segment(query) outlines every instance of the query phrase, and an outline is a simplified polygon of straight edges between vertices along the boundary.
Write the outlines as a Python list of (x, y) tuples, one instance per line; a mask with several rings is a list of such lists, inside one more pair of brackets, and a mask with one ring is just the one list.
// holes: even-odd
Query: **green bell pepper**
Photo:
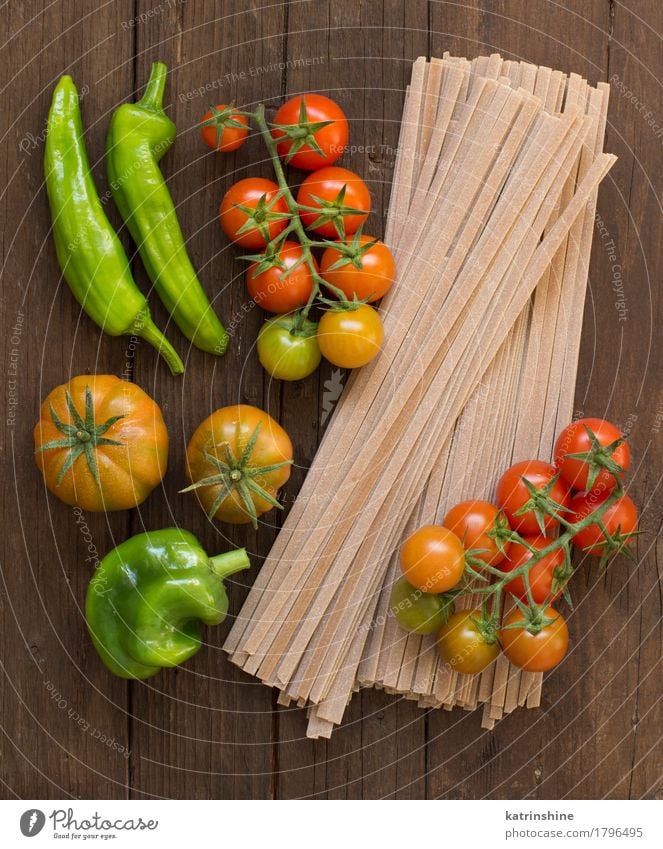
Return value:
[(223, 355), (228, 345), (227, 333), (209, 302), (188, 255), (172, 198), (158, 166), (159, 160), (172, 146), (176, 133), (175, 125), (165, 113), (162, 104), (167, 72), (165, 63), (153, 63), (151, 74), (143, 97), (136, 103), (122, 104), (113, 112), (107, 138), (107, 173), (114, 201), (138, 248), (142, 261), (159, 296), (181, 331), (195, 346), (209, 353)]
[(103, 662), (113, 674), (123, 678), (144, 679), (157, 673), (161, 667), (175, 667), (192, 657), (201, 647), (200, 624), (217, 625), (224, 621), (228, 608), (228, 600), (223, 581), (229, 575), (249, 567), (250, 562), (244, 548), (209, 558), (194, 535), (175, 527), (137, 535), (123, 542), (103, 558), (89, 584), (86, 600), (86, 621), (93, 643)]
[(93, 181), (83, 137), (83, 131), (78, 92), (71, 76), (63, 76), (56, 85), (48, 118), (44, 165), (46, 186), (53, 223), (52, 231), (58, 260), (67, 284), (84, 310), (101, 329), (110, 335), (133, 335), (143, 338), (158, 350), (174, 374), (181, 374), (185, 369), (175, 350), (153, 322), (147, 301), (133, 279), (126, 254), (106, 215)]

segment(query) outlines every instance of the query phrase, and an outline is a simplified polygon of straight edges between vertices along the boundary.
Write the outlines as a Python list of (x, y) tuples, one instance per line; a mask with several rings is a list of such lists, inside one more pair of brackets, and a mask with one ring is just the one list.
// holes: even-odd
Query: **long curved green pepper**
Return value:
[(134, 335), (144, 339), (157, 349), (167, 362), (174, 375), (185, 371), (182, 362), (174, 349), (152, 320), (147, 300), (133, 280), (127, 256), (105, 213), (93, 181), (83, 137), (83, 130), (78, 91), (70, 76), (63, 76), (55, 88), (48, 118), (44, 165), (46, 186), (53, 223), (52, 229), (58, 261), (67, 284), (86, 313), (103, 331), (111, 335)]
[(165, 113), (162, 104), (167, 72), (165, 63), (153, 63), (151, 74), (143, 97), (136, 103), (124, 104), (116, 109), (111, 119), (107, 139), (107, 172), (112, 194), (119, 211), (137, 245), (143, 262), (156, 291), (183, 334), (197, 347), (209, 353), (222, 355), (228, 346), (228, 336), (207, 298), (187, 253), (172, 198), (158, 166), (159, 160), (171, 147), (176, 135), (176, 127)]

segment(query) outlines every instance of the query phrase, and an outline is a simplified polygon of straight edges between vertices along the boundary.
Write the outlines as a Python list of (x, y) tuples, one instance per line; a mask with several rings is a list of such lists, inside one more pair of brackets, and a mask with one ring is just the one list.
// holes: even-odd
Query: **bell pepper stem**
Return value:
[(244, 548), (240, 548), (221, 554), (209, 558), (212, 571), (223, 580), (236, 572), (250, 568), (250, 561)]
[(139, 102), (141, 106), (157, 111), (163, 110), (163, 99), (167, 75), (167, 66), (161, 62), (155, 62), (152, 66), (150, 76), (144, 93)]
[(152, 345), (164, 359), (168, 365), (173, 375), (178, 375), (184, 373), (184, 366), (179, 356), (169, 341), (157, 327), (148, 315), (141, 315), (137, 321), (132, 332)]

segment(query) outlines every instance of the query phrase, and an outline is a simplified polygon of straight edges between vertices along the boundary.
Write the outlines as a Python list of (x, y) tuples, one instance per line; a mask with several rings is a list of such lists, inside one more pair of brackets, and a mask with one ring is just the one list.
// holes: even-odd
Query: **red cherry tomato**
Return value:
[[(395, 265), (392, 253), (384, 243), (378, 240), (359, 257), (360, 268), (349, 260), (335, 268), (331, 268), (345, 256), (335, 247), (330, 247), (325, 250), (321, 259), (321, 276), (332, 285), (341, 290), (349, 301), (355, 298), (371, 303), (378, 300), (390, 289), (395, 277)], [(362, 234), (359, 238), (359, 244), (364, 245), (374, 241), (373, 237)], [(354, 238), (345, 238), (345, 244), (353, 244)]]
[[(287, 224), (288, 209), (285, 200), (278, 195), (279, 188), (275, 182), (262, 178), (252, 177), (240, 181), (231, 186), (222, 199), (219, 214), (221, 228), (229, 239), (240, 246), (253, 249), (262, 248), (284, 230)], [(239, 230), (250, 220), (248, 213), (237, 207), (241, 206), (262, 210), (259, 215), (261, 220), (240, 234)]]
[[(347, 147), (349, 132), (347, 120), (343, 111), (334, 101), (320, 94), (310, 93), (292, 98), (282, 105), (276, 114), (273, 123), (293, 127), (300, 124), (302, 117), (307, 124), (329, 122), (326, 126), (313, 130), (311, 135), (321, 152), (317, 152), (308, 142), (310, 138), (301, 143), (288, 137), (285, 131), (277, 127), (272, 130), (272, 135), (275, 140), (286, 139), (278, 143), (277, 149), (280, 156), (287, 159), (292, 166), (304, 170), (315, 170), (331, 164), (341, 156)], [(289, 157), (295, 145), (295, 152)]]
[(483, 553), (477, 553), (476, 557), (488, 564), (495, 566), (502, 562), (507, 554), (511, 543), (507, 542), (503, 544), (503, 552), (498, 546), (496, 541), (489, 534), (495, 530), (501, 520), (506, 522), (504, 515), (496, 506), (488, 502), (479, 500), (468, 500), (460, 503), (451, 508), (441, 523), (456, 534), (462, 540), (465, 550), (476, 549), (482, 549)]
[[(522, 478), (526, 479), (536, 490), (541, 490), (549, 485), (558, 474), (557, 469), (553, 466), (540, 460), (531, 460), (517, 463), (508, 469), (500, 479), (497, 485), (496, 496), (497, 503), (503, 510), (511, 527), (523, 534), (536, 535), (542, 533), (535, 510), (528, 510), (519, 516), (515, 514), (529, 502), (531, 497)], [(564, 508), (568, 508), (570, 497), (568, 485), (559, 478), (551, 486), (549, 496), (552, 501)], [(546, 514), (543, 518), (543, 525), (546, 530), (552, 529), (560, 523), (551, 516)]]
[(252, 263), (247, 270), (246, 277), (247, 288), (254, 301), (265, 310), (278, 314), (290, 312), (306, 304), (312, 291), (313, 281), (309, 266), (303, 262), (297, 265), (302, 256), (302, 249), (300, 243), (285, 241), (278, 251), (278, 259), (286, 268), (281, 268), (277, 265), (257, 274), (258, 263)]
[[(563, 550), (559, 548), (544, 557), (530, 568), (528, 575), (533, 599), (536, 604), (554, 601), (561, 593), (561, 589), (555, 585), (555, 572), (563, 568), (565, 559)], [(554, 538), (542, 536), (526, 536), (522, 538), (526, 544), (516, 543), (511, 544), (508, 557), (500, 564), (500, 569), (506, 573), (513, 571), (529, 561), (534, 556), (527, 543), (538, 551), (545, 549), (554, 542)], [(506, 585), (506, 590), (517, 598), (527, 601), (528, 597), (524, 578), (521, 574)]]
[[(353, 234), (367, 218), (371, 208), (370, 193), (366, 184), (357, 174), (345, 168), (334, 166), (323, 168), (312, 173), (302, 182), (297, 195), (297, 202), (303, 206), (316, 208), (316, 212), (301, 211), (300, 217), (305, 227), (327, 238), (338, 238), (341, 232)], [(359, 214), (343, 213), (343, 207), (361, 210)], [(343, 231), (339, 230), (342, 221)], [(316, 224), (321, 217), (325, 219)]]
[(211, 108), (203, 115), (200, 126), (201, 137), (207, 146), (214, 150), (226, 153), (236, 150), (243, 144), (248, 134), (248, 120), (236, 110), (224, 103)]
[(554, 620), (536, 633), (532, 633), (526, 628), (524, 614), (518, 609), (514, 609), (504, 620), (503, 625), (522, 624), (523, 627), (509, 628), (501, 628), (500, 639), (504, 653), (510, 662), (526, 671), (535, 672), (547, 671), (560, 663), (567, 651), (569, 639), (568, 627), (563, 617), (551, 607), (547, 607), (544, 613), (545, 617)]
[[(621, 536), (636, 533), (638, 525), (638, 514), (636, 506), (628, 495), (624, 495), (604, 510), (602, 521), (609, 535), (614, 537), (618, 532)], [(606, 551), (606, 537), (598, 524), (590, 524), (576, 534), (573, 538), (574, 545), (580, 549), (593, 555), (599, 556)], [(576, 494), (571, 501), (572, 512), (568, 520), (575, 524), (598, 510), (608, 498), (608, 494), (598, 494), (594, 492)]]
[[(618, 428), (606, 420), (595, 418), (585, 418), (568, 425), (560, 434), (555, 445), (554, 460), (562, 478), (574, 489), (583, 490), (588, 489), (588, 480), (592, 472), (598, 472), (590, 488), (597, 492), (610, 493), (614, 488), (618, 478), (606, 468), (601, 468), (599, 457), (594, 469), (588, 460), (571, 456), (590, 452), (592, 444), (587, 428), (594, 434), (600, 446), (604, 449), (624, 436)], [(628, 470), (630, 463), (630, 450), (627, 443), (623, 442), (605, 457), (606, 462), (612, 461), (624, 471)], [(617, 473), (617, 477), (623, 477), (623, 473)]]

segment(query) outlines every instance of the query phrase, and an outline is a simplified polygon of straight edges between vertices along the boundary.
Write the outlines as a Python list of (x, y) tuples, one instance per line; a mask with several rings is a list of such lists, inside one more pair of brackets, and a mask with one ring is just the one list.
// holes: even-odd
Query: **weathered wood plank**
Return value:
[(119, 749), (128, 749), (127, 692), (125, 683), (109, 678), (91, 648), (81, 610), (90, 573), (106, 550), (126, 536), (129, 524), (126, 513), (106, 516), (78, 513), (48, 494), (35, 467), (31, 433), (42, 397), (73, 375), (88, 372), (123, 372), (128, 339), (104, 337), (81, 311), (60, 276), (50, 233), (50, 219), (43, 181), (43, 144), (45, 123), (54, 84), (62, 73), (70, 73), (79, 87), (89, 153), (100, 194), (104, 191), (102, 154), (109, 110), (117, 103), (118, 92), (132, 87), (132, 37), (121, 37), (121, 24), (133, 8), (131, 3), (110, 4), (85, 17), (74, 1), (55, 4), (36, 2), (3, 4), (1, 30), (4, 34), (2, 136), (3, 316), (6, 320), (3, 338), (8, 417), (3, 417), (7, 465), (5, 495), (2, 508), (3, 586), (0, 595), (3, 669), (0, 754), (4, 777), (14, 793), (23, 797), (125, 797), (129, 762)]
[[(155, 394), (164, 405), (175, 437), (164, 499), (153, 499), (135, 520), (133, 530), (177, 524), (196, 533), (211, 553), (239, 545), (246, 546), (257, 568), (261, 556), (269, 550), (275, 534), (268, 518), (258, 533), (244, 527), (217, 526), (209, 523), (193, 497), (177, 494), (184, 482), (184, 451), (193, 430), (213, 409), (236, 402), (266, 406), (263, 376), (253, 346), (262, 319), (247, 296), (243, 281), (244, 265), (218, 228), (219, 200), (231, 183), (252, 173), (269, 174), (259, 139), (254, 138), (233, 157), (217, 156), (204, 147), (194, 127), (209, 105), (232, 100), (247, 106), (280, 95), (280, 72), (272, 70), (282, 59), (283, 40), (277, 34), (283, 30), (283, 8), (264, 1), (237, 7), (235, 3), (174, 4), (146, 21), (137, 33), (137, 78), (142, 86), (152, 61), (159, 58), (169, 65), (169, 113), (180, 130), (178, 140), (162, 165), (176, 201), (195, 266), (232, 336), (227, 355), (218, 360), (178, 343), (187, 356), (187, 370), (182, 380), (175, 380), (161, 367), (155, 374), (150, 363), (138, 363), (135, 375), (137, 382), (155, 384)], [(206, 632), (207, 648), (175, 674), (165, 673), (146, 685), (133, 684), (134, 795), (202, 798), (267, 797), (273, 794), (272, 761), (272, 694), (230, 666), (220, 648), (227, 630), (226, 626)], [(248, 578), (241, 576), (231, 582), (231, 610), (239, 610)], [(218, 86), (198, 97), (199, 87), (217, 82)]]
[[(662, 304), (659, 282), (663, 268), (661, 241), (661, 149), (663, 98), (655, 82), (663, 71), (660, 41), (663, 12), (658, 2), (613, 4), (607, 75), (611, 88), (606, 147), (620, 156), (602, 192), (597, 222), (576, 400), (576, 408), (607, 413), (629, 433), (634, 457), (629, 492), (642, 510), (641, 535), (636, 546), (637, 565), (621, 560), (601, 578), (595, 566), (590, 569), (579, 618), (596, 620), (569, 665), (566, 679), (576, 684), (575, 702), (583, 714), (573, 728), (575, 747), (565, 740), (562, 754), (572, 766), (573, 782), (566, 792), (620, 798), (660, 797), (663, 754), (655, 730), (661, 726), (660, 684), (663, 606), (660, 589), (661, 573), (656, 538), (660, 534), (663, 439), (659, 425), (660, 353), (663, 347)], [(561, 787), (560, 775), (551, 787)], [(585, 629), (575, 626), (576, 638)]]

